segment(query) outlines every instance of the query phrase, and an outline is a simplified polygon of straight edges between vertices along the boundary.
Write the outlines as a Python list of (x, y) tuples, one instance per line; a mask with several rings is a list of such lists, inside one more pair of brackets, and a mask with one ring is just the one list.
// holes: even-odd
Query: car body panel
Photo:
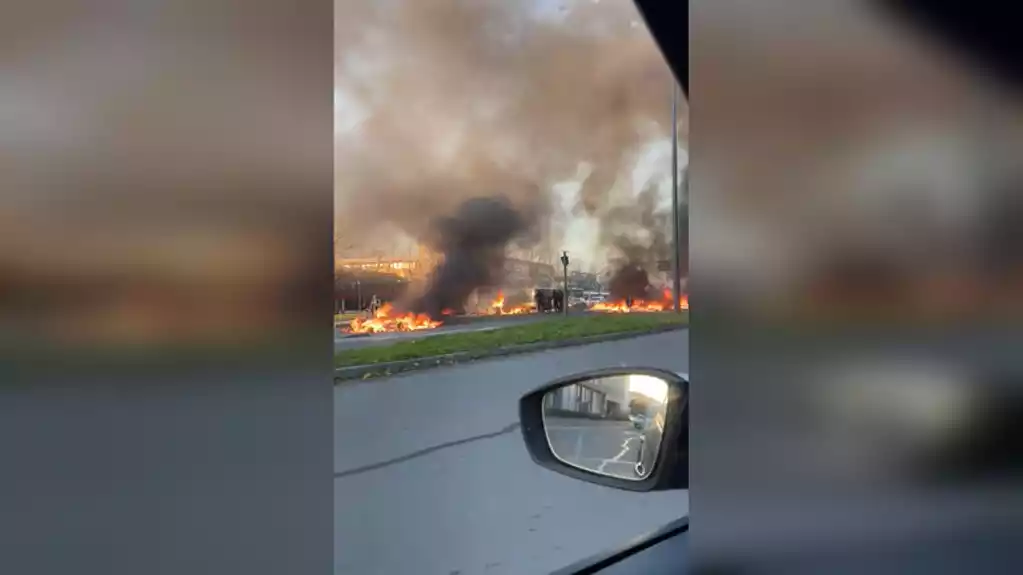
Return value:
[(636, 538), (615, 549), (588, 558), (556, 571), (551, 575), (583, 575), (591, 573), (599, 573), (603, 575), (683, 575), (688, 572), (688, 518), (682, 518), (651, 532)]

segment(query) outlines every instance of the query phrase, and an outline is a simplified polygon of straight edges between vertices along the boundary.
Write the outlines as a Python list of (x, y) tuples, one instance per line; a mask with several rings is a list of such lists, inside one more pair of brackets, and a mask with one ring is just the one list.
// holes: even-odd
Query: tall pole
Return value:
[(563, 292), (562, 303), (563, 313), (566, 317), (568, 314), (568, 299), (569, 295), (568, 284), (568, 275), (567, 270), (569, 263), (569, 258), (566, 251), (563, 251), (563, 255), (560, 257), (563, 267)]
[(672, 143), (672, 202), (674, 253), (672, 268), (674, 284), (674, 298), (673, 307), (676, 313), (681, 313), (681, 254), (679, 190), (678, 141), (677, 115), (678, 103), (678, 90), (677, 83), (672, 75), (672, 119), (671, 123)]

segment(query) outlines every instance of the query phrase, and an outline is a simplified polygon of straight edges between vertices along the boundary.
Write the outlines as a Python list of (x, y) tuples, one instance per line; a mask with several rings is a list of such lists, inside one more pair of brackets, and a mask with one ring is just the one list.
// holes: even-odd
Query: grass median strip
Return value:
[(340, 351), (335, 356), (335, 367), (358, 366), (427, 358), (462, 352), (475, 356), (485, 356), (489, 352), (505, 347), (576, 339), (615, 333), (643, 332), (670, 325), (685, 324), (689, 314), (659, 313), (631, 314), (615, 314), (558, 318), (484, 331), (435, 335), (416, 340), (401, 341), (388, 346), (379, 346)]

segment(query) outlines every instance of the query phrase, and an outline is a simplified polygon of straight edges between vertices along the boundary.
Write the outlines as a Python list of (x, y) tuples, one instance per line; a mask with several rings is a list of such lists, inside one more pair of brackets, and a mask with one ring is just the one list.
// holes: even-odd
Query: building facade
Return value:
[(532, 288), (541, 287), (555, 287), (556, 270), (553, 265), (515, 258), (506, 258), (504, 265), (505, 284), (509, 286)]
[(545, 408), (565, 412), (571, 412), (587, 416), (614, 417), (626, 417), (628, 412), (628, 383), (626, 377), (620, 378), (608, 378), (569, 385), (548, 393), (545, 399)]

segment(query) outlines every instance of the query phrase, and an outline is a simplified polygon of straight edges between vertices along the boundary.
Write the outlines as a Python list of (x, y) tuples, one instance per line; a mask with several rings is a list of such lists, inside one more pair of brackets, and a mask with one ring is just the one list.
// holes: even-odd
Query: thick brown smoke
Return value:
[(633, 166), (643, 144), (667, 136), (671, 74), (633, 5), (627, 2), (568, 1), (550, 17), (540, 18), (530, 14), (531, 4), (498, 0), (397, 0), (373, 3), (337, 0), (335, 46), (337, 59), (336, 84), (358, 116), (351, 131), (340, 136), (336, 152), (336, 209), (340, 235), (355, 238), (391, 234), (390, 225), (419, 240), (429, 237), (437, 220), (452, 215), (469, 199), (503, 197), (528, 223), (517, 239), (529, 244), (550, 233), (551, 185), (575, 177), (582, 162), (593, 168), (580, 193), (588, 205), (600, 206), (618, 178)]

